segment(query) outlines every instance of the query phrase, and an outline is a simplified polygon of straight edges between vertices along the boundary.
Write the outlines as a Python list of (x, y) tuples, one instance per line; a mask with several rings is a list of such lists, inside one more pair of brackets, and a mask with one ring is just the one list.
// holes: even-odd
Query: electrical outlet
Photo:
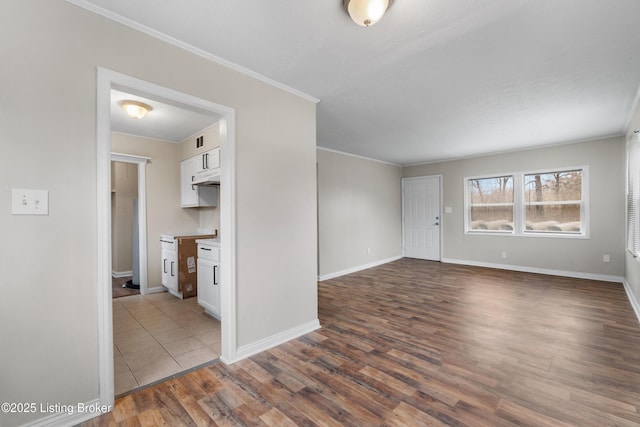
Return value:
[(604, 254), (603, 257), (603, 262), (608, 263), (612, 262), (611, 261), (610, 255), (608, 254)]
[(367, 254), (370, 254), (371, 253), (371, 249), (369, 248), (367, 248)]
[(506, 251), (502, 251), (501, 256), (504, 259), (508, 258), (507, 257), (507, 253)]
[(12, 189), (12, 215), (48, 215), (48, 190), (17, 189)]

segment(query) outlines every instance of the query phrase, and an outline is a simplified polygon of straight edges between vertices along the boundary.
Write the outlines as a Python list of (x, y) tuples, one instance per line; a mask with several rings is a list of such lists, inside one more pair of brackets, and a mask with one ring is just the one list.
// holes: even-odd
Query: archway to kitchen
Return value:
[(224, 231), (220, 236), (221, 256), (220, 280), (222, 284), (220, 297), (222, 325), (221, 360), (226, 361), (234, 360), (236, 351), (235, 334), (236, 326), (235, 297), (235, 113), (233, 109), (109, 70), (98, 68), (97, 79), (97, 136), (96, 140), (97, 158), (97, 226), (98, 248), (97, 272), (99, 331), (99, 369), (100, 401), (104, 404), (113, 404), (114, 392), (113, 312), (111, 302), (111, 286), (110, 187), (111, 132), (110, 113), (111, 89), (123, 90), (158, 98), (170, 102), (214, 113), (221, 117), (220, 124), (221, 167), (220, 186), (220, 228)]

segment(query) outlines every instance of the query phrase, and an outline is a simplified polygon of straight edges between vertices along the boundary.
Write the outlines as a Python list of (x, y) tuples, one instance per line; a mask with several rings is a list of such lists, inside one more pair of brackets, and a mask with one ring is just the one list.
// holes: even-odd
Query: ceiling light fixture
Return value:
[(126, 100), (121, 103), (122, 107), (129, 116), (136, 119), (140, 119), (144, 117), (148, 112), (152, 110), (152, 107), (144, 103), (136, 101), (130, 100)]
[(367, 27), (372, 25), (379, 21), (393, 1), (394, 0), (343, 0), (343, 4), (347, 12), (355, 23), (361, 26), (365, 26)]

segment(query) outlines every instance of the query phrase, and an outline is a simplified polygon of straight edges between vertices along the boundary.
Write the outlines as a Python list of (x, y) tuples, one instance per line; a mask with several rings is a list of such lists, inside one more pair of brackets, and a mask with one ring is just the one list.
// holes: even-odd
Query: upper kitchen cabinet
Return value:
[(212, 207), (217, 206), (218, 193), (216, 186), (203, 186), (193, 185), (193, 181), (196, 179), (197, 171), (197, 164), (200, 159), (200, 156), (194, 156), (181, 162), (180, 166), (181, 174), (181, 207)]
[(194, 135), (184, 140), (180, 145), (180, 159), (183, 160), (196, 156), (201, 155), (215, 148), (220, 146), (220, 126), (219, 122), (206, 128)]
[(182, 141), (180, 145), (181, 195), (181, 207), (212, 207), (217, 206), (218, 192), (218, 187), (214, 185), (194, 185), (194, 181), (203, 184), (211, 184), (217, 182), (215, 178), (219, 174), (220, 126), (218, 122)]
[(219, 154), (220, 148), (218, 147), (211, 150), (205, 152), (197, 156), (196, 173), (201, 174), (220, 168), (220, 158)]

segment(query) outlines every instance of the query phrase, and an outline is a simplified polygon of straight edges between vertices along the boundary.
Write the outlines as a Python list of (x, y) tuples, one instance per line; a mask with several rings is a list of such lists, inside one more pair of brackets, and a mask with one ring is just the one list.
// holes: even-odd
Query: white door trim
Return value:
[(114, 406), (113, 329), (112, 319), (111, 260), (110, 163), (111, 157), (110, 93), (113, 86), (143, 92), (149, 95), (161, 97), (222, 115), (221, 124), (221, 188), (220, 203), (221, 233), (221, 280), (226, 286), (221, 287), (222, 349), (221, 359), (226, 363), (235, 361), (237, 356), (236, 323), (236, 249), (235, 192), (236, 188), (235, 163), (235, 113), (234, 109), (103, 68), (97, 67), (96, 160), (97, 247), (96, 279), (97, 283), (98, 349), (99, 399), (101, 404)]
[(442, 256), (444, 244), (443, 223), (443, 175), (439, 174), (437, 175), (431, 175), (406, 178), (402, 178), (402, 188), (401, 186), (402, 198), (401, 202), (402, 204), (401, 212), (402, 218), (402, 243), (403, 257), (406, 256), (405, 245), (405, 217), (404, 206), (405, 182), (415, 180), (419, 180), (427, 178), (439, 178), (439, 202), (440, 212), (439, 219), (440, 217), (439, 240), (439, 257), (438, 261), (442, 260), (443, 256)]
[(143, 295), (147, 293), (148, 280), (147, 271), (147, 264), (148, 260), (147, 255), (146, 198), (146, 164), (151, 158), (147, 157), (118, 153), (111, 153), (111, 161), (122, 162), (126, 163), (137, 164), (137, 173), (138, 183), (137, 187), (138, 207), (138, 235), (139, 267), (139, 277), (140, 291)]

